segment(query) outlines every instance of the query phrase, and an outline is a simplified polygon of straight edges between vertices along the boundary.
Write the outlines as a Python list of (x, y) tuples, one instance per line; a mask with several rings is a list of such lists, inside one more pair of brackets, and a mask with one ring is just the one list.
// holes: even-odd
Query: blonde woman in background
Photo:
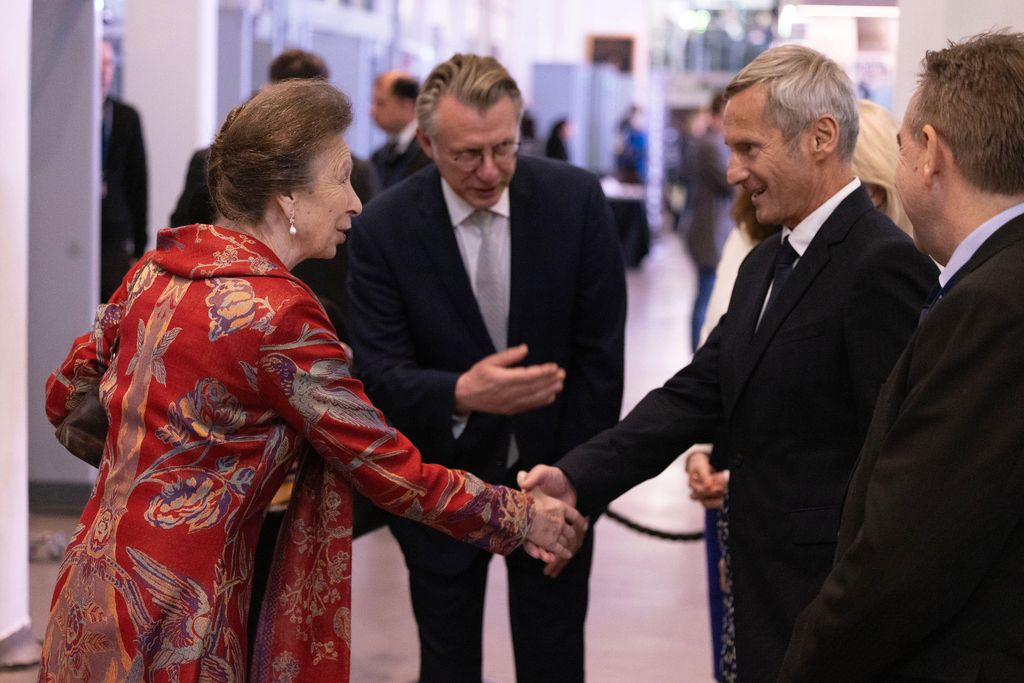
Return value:
[(912, 237), (913, 228), (896, 192), (894, 182), (899, 150), (897, 140), (898, 126), (892, 114), (880, 105), (868, 100), (860, 100), (858, 104), (860, 120), (860, 131), (854, 154), (853, 164), (854, 172), (865, 186), (874, 205), (885, 214), (902, 230)]
[[(721, 597), (723, 614), (720, 641), (717, 633), (718, 623), (712, 622), (713, 637), (719, 660), (716, 664), (716, 680), (735, 681), (735, 652), (727, 545), (728, 533), (723, 507), (729, 474), (728, 469), (707, 475), (701, 470), (690, 467), (690, 457), (696, 453), (710, 457), (712, 444), (694, 444), (684, 455), (691, 486), (691, 498), (701, 502), (708, 512), (705, 534), (707, 553), (710, 599), (716, 602)], [(913, 228), (895, 190), (894, 179), (899, 150), (897, 142), (898, 127), (894, 118), (884, 107), (867, 100), (859, 100), (860, 129), (853, 159), (854, 172), (864, 185), (875, 207), (884, 213), (902, 230), (912, 237)], [(757, 222), (750, 194), (740, 188), (737, 193), (731, 214), (737, 227), (732, 230), (724, 245), (700, 338), (702, 344), (726, 312), (740, 264), (758, 243), (779, 230), (780, 226), (764, 226)]]

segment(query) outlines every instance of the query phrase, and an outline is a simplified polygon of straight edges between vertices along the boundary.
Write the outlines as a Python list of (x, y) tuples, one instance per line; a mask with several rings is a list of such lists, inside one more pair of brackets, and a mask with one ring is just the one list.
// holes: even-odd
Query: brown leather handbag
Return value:
[(84, 396), (56, 429), (56, 438), (67, 450), (80, 459), (94, 467), (99, 466), (109, 425), (106, 412), (98, 399), (98, 387)]

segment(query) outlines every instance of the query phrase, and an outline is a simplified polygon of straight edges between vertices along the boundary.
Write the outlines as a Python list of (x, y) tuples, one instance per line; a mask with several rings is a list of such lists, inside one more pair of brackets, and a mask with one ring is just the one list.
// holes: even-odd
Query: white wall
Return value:
[(26, 365), (28, 332), (27, 308), (28, 286), (28, 198), (31, 0), (14, 0), (4, 4), (4, 19), (0, 24), (0, 91), (0, 130), (4, 131), (4, 151), (0, 158), (0, 214), (5, 222), (0, 234), (0, 320), (4, 321), (4, 334), (0, 335), (0, 375), (5, 378), (0, 396), (0, 549), (0, 642), (28, 624), (28, 460), (28, 418)]
[(894, 112), (900, 119), (916, 86), (917, 74), (926, 50), (943, 49), (949, 39), (955, 41), (987, 30), (1006, 27), (1018, 32), (1024, 31), (1024, 3), (1019, 0), (977, 0), (970, 2), (959, 0), (900, 0), (900, 22), (894, 103)]
[(650, 48), (648, 28), (654, 3), (650, 0), (635, 0), (629, 3), (618, 0), (519, 0), (509, 6), (507, 46), (502, 58), (529, 99), (533, 92), (531, 66), (535, 63), (584, 63), (589, 61), (589, 37), (594, 35), (629, 36), (634, 39), (633, 69), (634, 83), (634, 101), (645, 103), (650, 69), (648, 52)]
[(123, 71), (123, 98), (139, 110), (147, 152), (149, 175), (149, 230), (151, 247), (157, 230), (166, 226), (184, 182), (188, 162), (195, 149), (209, 145), (215, 132), (216, 120), (217, 31), (218, 9), (217, 0), (127, 0), (125, 8)]

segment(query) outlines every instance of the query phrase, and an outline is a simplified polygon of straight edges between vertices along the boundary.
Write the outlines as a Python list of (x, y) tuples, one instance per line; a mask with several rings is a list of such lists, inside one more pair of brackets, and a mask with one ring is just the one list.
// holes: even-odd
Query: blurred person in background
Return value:
[(898, 162), (899, 148), (897, 143), (898, 125), (894, 118), (884, 107), (868, 100), (858, 100), (860, 120), (860, 131), (853, 161), (854, 172), (864, 184), (875, 206), (887, 216), (908, 235), (913, 236), (913, 228), (896, 191), (895, 175)]
[(572, 133), (571, 123), (565, 118), (560, 118), (553, 125), (546, 142), (545, 153), (546, 157), (565, 161), (569, 161), (569, 156), (567, 142)]
[(715, 281), (715, 272), (727, 237), (734, 226), (730, 213), (734, 198), (734, 189), (727, 177), (729, 150), (724, 141), (724, 113), (726, 102), (724, 93), (716, 93), (709, 104), (706, 131), (697, 142), (694, 163), (695, 181), (693, 187), (691, 222), (685, 236), (688, 251), (697, 267), (698, 285), (691, 318), (691, 350), (697, 349), (708, 303)]
[(387, 142), (372, 153), (371, 160), (385, 189), (403, 180), (430, 163), (430, 159), (423, 151), (416, 137), (417, 124), (415, 110), (416, 99), (419, 91), (419, 82), (411, 75), (404, 71), (392, 70), (379, 75), (374, 82), (371, 107), (371, 116), (376, 125), (387, 134)]
[(101, 44), (101, 70), (100, 77), (102, 108), (101, 149), (102, 176), (101, 189), (101, 216), (100, 301), (105, 303), (113, 293), (132, 264), (145, 252), (148, 239), (148, 177), (145, 147), (140, 117), (136, 109), (124, 102), (111, 96), (110, 91), (115, 73), (117, 57), (112, 44), (104, 39)]

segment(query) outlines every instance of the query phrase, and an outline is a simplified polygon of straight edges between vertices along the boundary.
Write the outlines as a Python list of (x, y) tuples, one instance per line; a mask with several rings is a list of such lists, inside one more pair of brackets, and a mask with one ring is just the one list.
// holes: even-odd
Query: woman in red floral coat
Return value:
[[(307, 257), (331, 258), (361, 207), (348, 179), (353, 164), (341, 135), (352, 118), (347, 98), (323, 81), (293, 81), (272, 86), (230, 114), (211, 150), (209, 182), (221, 221), (161, 231), (156, 249), (142, 258), (47, 383), (48, 419), (59, 425), (82, 398), (97, 389), (110, 423), (97, 482), (61, 565), (43, 649), (40, 679), (59, 681), (243, 681), (249, 673), (257, 681), (346, 681), (349, 667), (352, 489), (357, 488), (381, 507), (495, 552), (508, 553), (526, 540), (531, 554), (546, 559), (567, 555), (584, 525), (577, 513), (554, 500), (485, 484), (471, 474), (422, 463), (415, 447), (388, 424), (348, 373), (348, 358), (316, 297), (288, 270)], [(254, 548), (265, 508), (297, 457), (300, 470), (271, 573), (252, 662), (246, 662), (246, 623)]]

